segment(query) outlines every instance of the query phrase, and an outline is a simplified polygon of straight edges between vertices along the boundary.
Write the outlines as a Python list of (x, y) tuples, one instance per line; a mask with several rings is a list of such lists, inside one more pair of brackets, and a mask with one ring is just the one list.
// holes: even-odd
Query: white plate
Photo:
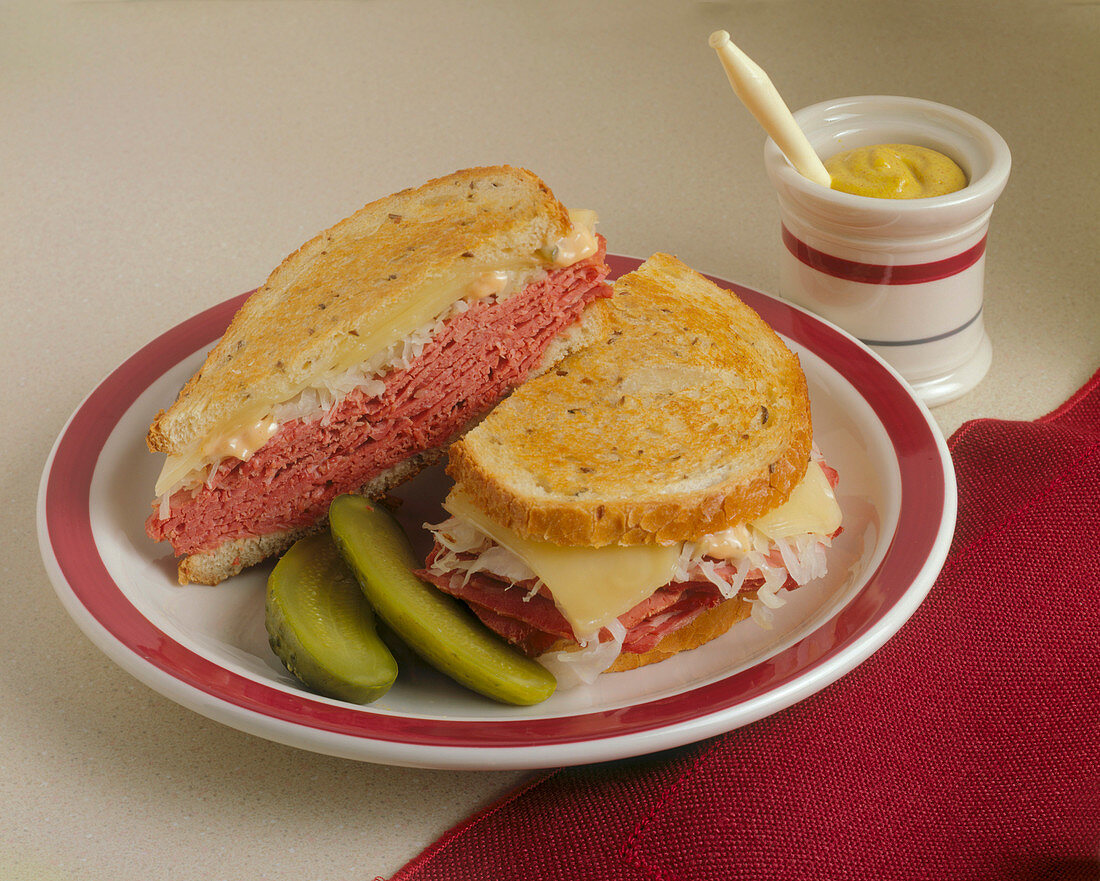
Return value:
[[(285, 672), (268, 647), (262, 618), (266, 567), (258, 567), (215, 588), (176, 585), (173, 558), (145, 536), (143, 527), (160, 462), (145, 449), (144, 436), (150, 419), (195, 371), (244, 298), (237, 297), (190, 319), (143, 348), (104, 380), (76, 410), (55, 444), (42, 477), (38, 508), (39, 537), (45, 566), (65, 608), (92, 641), (124, 669), (162, 694), (223, 724), (303, 749), (380, 763), (458, 769), (550, 767), (616, 759), (689, 743), (758, 720), (812, 694), (868, 658), (908, 619), (929, 590), (947, 555), (957, 510), (954, 475), (945, 443), (927, 410), (889, 367), (854, 339), (800, 309), (734, 284), (714, 279), (740, 293), (799, 353), (810, 387), (816, 443), (840, 475), (838, 495), (844, 515), (844, 531), (833, 544), (828, 577), (792, 592), (770, 631), (747, 620), (701, 648), (641, 670), (601, 677), (593, 686), (561, 691), (539, 706), (518, 709), (493, 703), (418, 665), (406, 667), (389, 693), (373, 705), (357, 706), (307, 693)], [(443, 519), (439, 503), (448, 485), (442, 471), (434, 468), (403, 487), (402, 516), (422, 545), (420, 522)], [(614, 277), (637, 266), (634, 258), (608, 256)]]

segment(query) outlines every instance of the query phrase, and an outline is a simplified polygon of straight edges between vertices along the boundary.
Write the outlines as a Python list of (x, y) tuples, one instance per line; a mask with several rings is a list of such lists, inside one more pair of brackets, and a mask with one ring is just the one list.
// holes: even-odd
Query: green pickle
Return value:
[(549, 698), (557, 687), (553, 675), (535, 661), (519, 653), (481, 623), (463, 605), (417, 578), (413, 571), (420, 567), (402, 528), (384, 508), (362, 496), (342, 495), (333, 500), (328, 514), (332, 536), (375, 612), (404, 642), (436, 669), (468, 688), (497, 701), (518, 705), (533, 705)]
[(266, 597), (265, 621), (271, 647), (287, 669), (310, 689), (324, 695), (359, 704), (372, 702), (383, 696), (395, 681), (398, 671), (396, 662), (376, 631), (375, 617), (355, 578), (327, 532), (299, 540), (282, 557), (269, 576)]

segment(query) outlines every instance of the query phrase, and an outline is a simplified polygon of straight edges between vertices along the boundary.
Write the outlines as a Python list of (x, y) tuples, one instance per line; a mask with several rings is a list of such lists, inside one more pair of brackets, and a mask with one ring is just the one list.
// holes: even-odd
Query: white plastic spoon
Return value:
[(717, 53), (735, 93), (766, 131), (798, 172), (807, 178), (826, 187), (831, 186), (831, 177), (795, 120), (782, 98), (765, 72), (731, 41), (729, 33), (720, 29), (710, 35), (708, 43)]

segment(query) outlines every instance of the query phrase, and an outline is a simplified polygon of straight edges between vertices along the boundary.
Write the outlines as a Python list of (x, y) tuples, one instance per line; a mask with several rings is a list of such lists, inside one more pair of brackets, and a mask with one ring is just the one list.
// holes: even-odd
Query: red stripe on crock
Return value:
[(946, 278), (959, 273), (973, 265), (983, 256), (986, 243), (985, 236), (975, 245), (956, 256), (937, 261), (915, 264), (886, 265), (865, 263), (843, 259), (815, 249), (804, 243), (783, 226), (782, 239), (790, 253), (804, 264), (824, 274), (841, 279), (871, 284), (902, 285), (918, 284)]
[[(71, 591), (93, 617), (118, 643), (196, 692), (258, 715), (315, 730), (391, 743), (453, 749), (517, 749), (615, 738), (694, 722), (703, 706), (711, 713), (737, 706), (793, 684), (833, 661), (851, 641), (874, 629), (905, 596), (908, 587), (921, 571), (935, 542), (946, 500), (944, 480), (929, 474), (940, 468), (930, 427), (917, 404), (881, 364), (858, 344), (808, 314), (759, 292), (715, 278), (714, 282), (733, 290), (779, 332), (803, 345), (844, 374), (879, 417), (894, 447), (899, 465), (902, 503), (895, 533), (906, 541), (892, 541), (878, 568), (844, 609), (821, 630), (844, 639), (808, 637), (764, 662), (720, 680), (677, 694), (628, 706), (568, 716), (479, 720), (402, 716), (318, 700), (306, 692), (288, 692), (220, 666), (164, 634), (134, 606), (110, 576), (92, 532), (90, 497), (92, 475), (103, 448), (120, 419), (149, 385), (175, 364), (210, 345), (223, 331), (244, 297), (236, 298), (197, 315), (145, 346), (103, 381), (82, 404), (59, 439), (47, 482), (44, 507), (51, 549)], [(637, 267), (640, 259), (607, 255), (612, 279)]]

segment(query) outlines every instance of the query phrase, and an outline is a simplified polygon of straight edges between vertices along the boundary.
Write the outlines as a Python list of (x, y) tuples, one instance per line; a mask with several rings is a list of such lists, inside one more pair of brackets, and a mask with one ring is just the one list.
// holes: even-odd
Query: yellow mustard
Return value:
[(967, 176), (954, 161), (945, 155), (929, 148), (902, 144), (882, 144), (858, 148), (835, 155), (826, 161), (825, 166), (831, 177), (831, 189), (854, 194), (878, 198), (900, 199), (921, 198), (949, 194), (967, 186)]

